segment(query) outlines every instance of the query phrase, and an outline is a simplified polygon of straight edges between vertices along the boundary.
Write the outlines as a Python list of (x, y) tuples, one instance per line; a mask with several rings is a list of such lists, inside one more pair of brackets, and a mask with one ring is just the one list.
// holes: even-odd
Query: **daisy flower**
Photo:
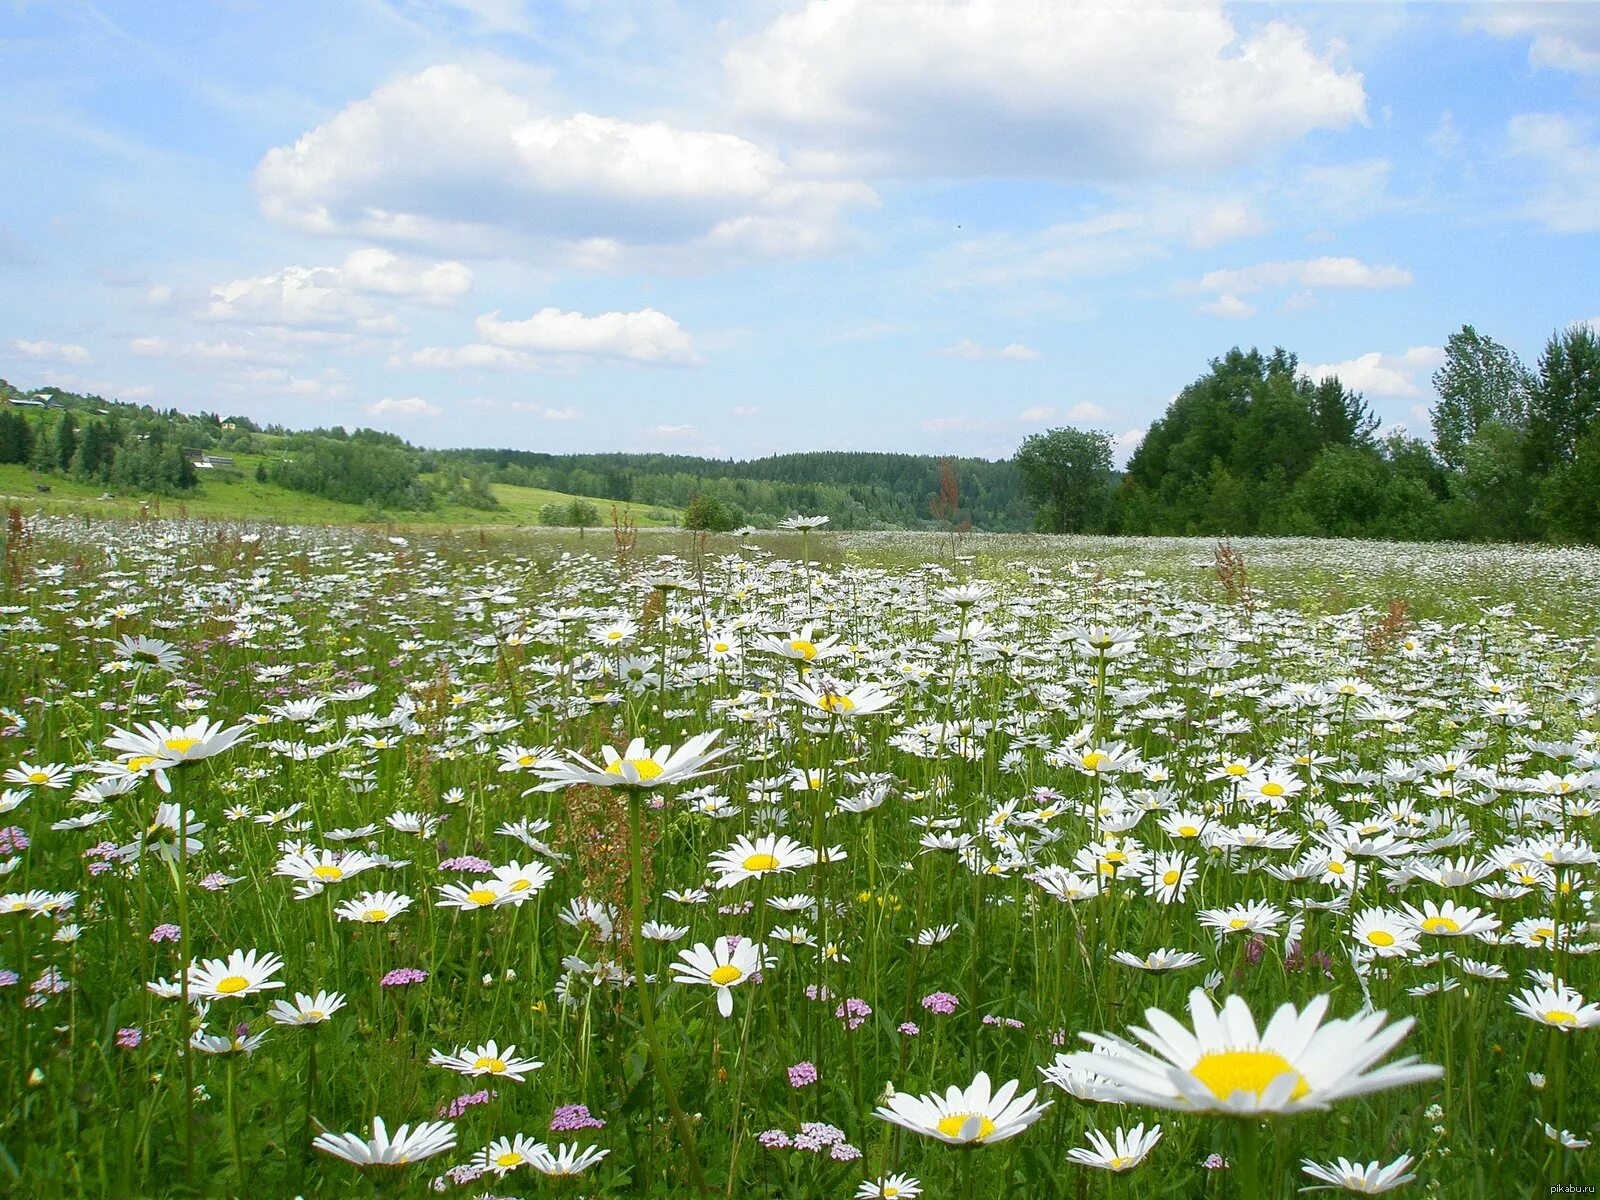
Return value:
[(471, 1164), (480, 1169), (502, 1176), (520, 1167), (528, 1165), (538, 1156), (547, 1152), (547, 1146), (523, 1134), (516, 1134), (509, 1138), (501, 1137), (492, 1141), (474, 1157)]
[(1180, 970), (1199, 965), (1206, 960), (1201, 955), (1191, 952), (1163, 948), (1152, 951), (1141, 958), (1127, 951), (1116, 951), (1112, 957), (1116, 961), (1136, 969), (1152, 972), (1164, 972)]
[(901, 1173), (880, 1177), (875, 1180), (865, 1180), (858, 1187), (854, 1200), (912, 1200), (921, 1194), (921, 1183), (915, 1178)]
[(280, 999), (275, 1001), (267, 1016), (279, 1025), (307, 1026), (324, 1022), (345, 1005), (346, 999), (342, 993), (318, 991), (314, 997), (301, 993), (296, 993), (293, 1003)]
[(247, 951), (235, 949), (227, 959), (210, 959), (198, 964), (191, 964), (188, 973), (190, 995), (212, 1000), (247, 996), (261, 991), (284, 987), (283, 983), (270, 977), (283, 968), (283, 962), (275, 953), (259, 954), (254, 950)]
[(717, 1008), (723, 1018), (731, 1016), (733, 1005), (731, 990), (770, 963), (759, 944), (744, 939), (730, 949), (730, 938), (717, 938), (711, 947), (701, 943), (679, 952), (679, 960), (672, 965), (673, 977), (676, 982), (694, 985), (708, 985), (717, 989)]
[(752, 841), (749, 837), (740, 835), (731, 846), (712, 855), (708, 868), (718, 873), (715, 886), (720, 889), (729, 887), (748, 879), (813, 865), (816, 856), (813, 850), (786, 836), (767, 835)]
[(373, 1117), (371, 1138), (363, 1139), (356, 1134), (323, 1132), (312, 1141), (315, 1148), (364, 1168), (375, 1166), (399, 1166), (424, 1159), (451, 1149), (455, 1146), (456, 1130), (447, 1121), (421, 1122), (414, 1128), (405, 1123), (390, 1137), (382, 1117)]
[(1509, 998), (1509, 1003), (1527, 1018), (1565, 1032), (1600, 1025), (1600, 1004), (1586, 1003), (1584, 996), (1561, 981), (1555, 981), (1553, 986), (1542, 985), (1522, 990), (1518, 995)]
[(543, 1066), (543, 1062), (515, 1057), (515, 1045), (509, 1045), (502, 1051), (494, 1039), (475, 1048), (459, 1047), (451, 1053), (435, 1050), (430, 1055), (428, 1064), (447, 1068), (469, 1077), (492, 1075), (523, 1083), (526, 1074)]
[(1441, 905), (1431, 899), (1425, 900), (1422, 912), (1408, 904), (1402, 907), (1403, 916), (1421, 932), (1436, 936), (1454, 937), (1471, 936), (1481, 938), (1499, 928), (1501, 923), (1497, 917), (1483, 915), (1480, 909), (1464, 907), (1448, 899)]
[(1130, 1131), (1125, 1131), (1119, 1127), (1114, 1130), (1114, 1142), (1097, 1130), (1088, 1130), (1087, 1137), (1091, 1148), (1073, 1147), (1066, 1156), (1071, 1160), (1085, 1166), (1120, 1173), (1139, 1165), (1161, 1139), (1162, 1131), (1159, 1123), (1147, 1132), (1142, 1122)]
[(535, 767), (533, 771), (545, 780), (534, 790), (549, 791), (575, 784), (587, 784), (603, 787), (653, 788), (675, 784), (711, 773), (707, 766), (729, 748), (710, 749), (718, 730), (691, 738), (675, 751), (670, 745), (663, 745), (652, 752), (641, 737), (635, 737), (621, 754), (609, 745), (602, 748), (603, 767), (571, 751), (567, 752), (573, 762), (547, 762)]
[(369, 891), (355, 898), (341, 902), (333, 909), (338, 919), (365, 923), (386, 923), (407, 910), (414, 902), (412, 897), (391, 891)]
[(563, 1143), (552, 1149), (541, 1146), (538, 1153), (532, 1156), (529, 1165), (535, 1170), (547, 1176), (560, 1177), (578, 1175), (601, 1161), (611, 1152), (607, 1149), (591, 1146), (581, 1147), (576, 1143), (567, 1144)]
[(878, 1118), (951, 1145), (967, 1146), (998, 1143), (1020, 1134), (1040, 1117), (1052, 1102), (1035, 1105), (1036, 1091), (1031, 1089), (1017, 1098), (1018, 1080), (1009, 1081), (996, 1091), (991, 1091), (991, 1081), (985, 1072), (979, 1072), (971, 1085), (964, 1089), (952, 1085), (942, 1097), (935, 1093), (919, 1096), (896, 1092), (873, 1113)]
[(1331, 1164), (1320, 1164), (1308, 1159), (1302, 1161), (1302, 1171), (1311, 1178), (1321, 1181), (1325, 1185), (1300, 1189), (1305, 1192), (1341, 1189), (1361, 1194), (1378, 1194), (1401, 1186), (1417, 1178), (1409, 1169), (1416, 1160), (1406, 1153), (1384, 1167), (1375, 1160), (1362, 1165), (1341, 1157)]
[(56, 790), (64, 789), (71, 784), (71, 769), (64, 764), (56, 763), (37, 765), (20, 760), (17, 766), (6, 771), (3, 777), (4, 781), (29, 786), (36, 786)]
[(1386, 1012), (1378, 1011), (1322, 1023), (1330, 997), (1317, 996), (1301, 1011), (1286, 1002), (1261, 1032), (1245, 1001), (1235, 994), (1217, 1011), (1202, 988), (1189, 993), (1193, 1032), (1158, 1008), (1145, 1010), (1150, 1027), (1131, 1030), (1148, 1051), (1112, 1034), (1081, 1034), (1095, 1049), (1064, 1056), (1064, 1063), (1103, 1076), (1112, 1084), (1112, 1099), (1170, 1109), (1247, 1116), (1321, 1109), (1338, 1099), (1439, 1078), (1443, 1069), (1408, 1057), (1368, 1072), (1369, 1068), (1403, 1040), (1414, 1022), (1409, 1017), (1383, 1028)]
[(798, 698), (809, 708), (815, 708), (834, 716), (857, 717), (882, 711), (896, 702), (897, 696), (876, 684), (864, 683), (847, 690), (842, 686), (826, 684), (819, 689), (792, 681), (788, 686), (789, 692)]

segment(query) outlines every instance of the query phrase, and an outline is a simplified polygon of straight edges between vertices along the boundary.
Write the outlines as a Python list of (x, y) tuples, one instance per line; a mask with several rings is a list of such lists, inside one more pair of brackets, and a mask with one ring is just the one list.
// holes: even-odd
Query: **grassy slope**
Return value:
[[(185, 514), (195, 518), (266, 521), (299, 524), (349, 524), (361, 521), (365, 510), (359, 505), (331, 501), (254, 480), (256, 456), (238, 455), (240, 477), (202, 470), (200, 488), (183, 498), (154, 498), (117, 494), (113, 500), (98, 499), (107, 489), (56, 475), (35, 477), (26, 466), (0, 464), (0, 498), (26, 500), (48, 510), (88, 511), (107, 516), (137, 516), (142, 504), (165, 515)], [(486, 512), (448, 504), (430, 512), (387, 512), (392, 524), (537, 526), (541, 506), (580, 498), (552, 491), (497, 484), (492, 487), (503, 508)], [(640, 527), (675, 525), (676, 511), (633, 507), (630, 514)], [(603, 522), (608, 521), (612, 500), (585, 497), (599, 510)], [(48, 495), (37, 493), (36, 481), (52, 488)]]

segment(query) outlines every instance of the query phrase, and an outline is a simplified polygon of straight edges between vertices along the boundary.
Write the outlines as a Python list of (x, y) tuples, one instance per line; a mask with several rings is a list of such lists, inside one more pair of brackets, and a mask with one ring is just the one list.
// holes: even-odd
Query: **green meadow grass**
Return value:
[[(1596, 962), (1597, 552), (1294, 541), (1246, 542), (1221, 574), (1211, 541), (766, 534), (749, 543), (660, 529), (621, 545), (607, 532), (240, 524), (189, 508), (189, 519), (111, 520), (65, 485), (50, 515), (11, 514), (0, 563), (0, 973), (0, 1193), (30, 1197), (348, 1196), (851, 1197), (914, 1185), (927, 1197), (1259, 1198), (1312, 1185), (1300, 1161), (1414, 1159), (1399, 1196), (1514, 1198), (1595, 1179), (1593, 1149), (1558, 1146), (1544, 1126), (1582, 1142), (1600, 1119), (1600, 1027), (1580, 1027), (1600, 986)], [(1444, 1074), (1262, 1120), (1083, 1099), (1051, 1080), (1086, 1032), (1126, 1035), (1157, 1007), (1188, 1026), (1191, 991), (1245, 1003), (1257, 1021), (1326, 996), (1330, 1020), (1375, 1007), (1416, 1024), (1381, 1063), (1414, 1054)], [(1050, 1105), (1008, 1141), (957, 1148), (874, 1115), (893, 1096), (966, 1088), (980, 1071)], [(647, 778), (660, 747), (715, 733), (710, 773), (654, 789), (537, 785), (561, 764), (621, 750)], [(250, 736), (159, 778), (106, 741), (139, 724), (187, 725), (203, 715)], [(368, 1135), (373, 1121), (442, 1124), (451, 1148), (397, 1166), (362, 1167), (313, 1147), (319, 1133)], [(682, 955), (732, 938), (763, 946), (770, 962), (733, 980), (729, 1016)], [(161, 983), (238, 950), (282, 959), (188, 1008)], [(1160, 1142), (1120, 1173), (1072, 1161), (1088, 1134), (1161, 1124)], [(1314, 1099), (1349, 1065), (1361, 1040), (1338, 1031), (1315, 1066), (1281, 1042)], [(1231, 1045), (1194, 1074), (1260, 1092), (1277, 1074)], [(1398, 913), (1434, 903), (1478, 910), (1486, 935), (1419, 931)], [(526, 1162), (564, 1142), (605, 1154), (579, 1175), (551, 1178)], [(1355, 921), (1375, 914), (1417, 945), (1395, 958), (1370, 958)], [(1583, 995), (1535, 1004), (1552, 1026), (1513, 1007), (1542, 971)], [(1199, 956), (1171, 974), (1121, 964), (1166, 948)], [(299, 993), (329, 1019), (298, 1027), (270, 1016)], [(162, 754), (193, 752), (189, 732), (161, 729)], [(191, 975), (192, 1000), (235, 968)], [(1191, 878), (1167, 900), (1156, 886), (1169, 869)]]

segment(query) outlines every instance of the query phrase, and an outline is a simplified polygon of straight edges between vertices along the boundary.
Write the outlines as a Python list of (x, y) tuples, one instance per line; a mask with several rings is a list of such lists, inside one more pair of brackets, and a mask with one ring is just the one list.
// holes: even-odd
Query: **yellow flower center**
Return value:
[(1538, 927), (1531, 936), (1534, 941), (1545, 941), (1555, 937), (1555, 929), (1552, 927)]
[(815, 658), (817, 650), (814, 644), (804, 640), (794, 640), (790, 642), (790, 650), (798, 657), (808, 660)]
[(378, 908), (373, 908), (366, 911), (363, 918), (366, 922), (373, 923), (380, 923), (386, 921), (389, 915), (386, 909)]
[(1543, 1014), (1543, 1018), (1546, 1023), (1559, 1026), (1577, 1026), (1576, 1014), (1561, 1010), (1548, 1010)]
[(731, 647), (728, 643), (723, 642), (719, 642), (714, 645), (713, 650), (717, 653), (726, 653), (730, 651)]
[(1297, 1100), (1309, 1093), (1309, 1086), (1302, 1075), (1279, 1054), (1266, 1050), (1230, 1050), (1205, 1054), (1191, 1070), (1191, 1074), (1201, 1082), (1220, 1100), (1225, 1101), (1237, 1091), (1249, 1091), (1261, 1096), (1273, 1081), (1285, 1074), (1292, 1074), (1297, 1082), (1289, 1098)]
[(474, 1068), (480, 1070), (486, 1070), (492, 1073), (503, 1073), (506, 1069), (506, 1064), (503, 1059), (481, 1056), (474, 1060)]
[(1175, 885), (1179, 880), (1181, 876), (1181, 872), (1175, 869), (1169, 870), (1163, 874), (1162, 879), (1163, 883), (1167, 885)]
[(818, 705), (827, 711), (835, 713), (853, 711), (856, 707), (855, 703), (847, 696), (825, 693), (818, 698)]
[(607, 639), (613, 641), (620, 640), (623, 636), (623, 632), (614, 630), (608, 632), (606, 635)]
[(1328, 862), (1327, 869), (1332, 873), (1340, 875), (1345, 874), (1345, 866), (1342, 862)]
[(966, 1139), (970, 1141), (982, 1141), (993, 1133), (996, 1127), (993, 1121), (986, 1114), (966, 1112), (967, 1113), (952, 1113), (940, 1119), (937, 1125), (938, 1131), (948, 1137), (957, 1138), (961, 1137), (963, 1128), (971, 1117), (979, 1117), (980, 1125), (977, 1134)]
[(29, 782), (36, 784), (42, 784), (46, 782), (50, 779), (49, 773), (41, 770), (36, 770), (28, 774)]
[(1436, 916), (1425, 919), (1422, 924), (1423, 930), (1429, 933), (1454, 933), (1459, 932), (1459, 926), (1457, 922), (1450, 918), (1442, 916)]
[(727, 986), (735, 983), (743, 978), (744, 973), (739, 967), (730, 964), (717, 967), (710, 972), (708, 977), (713, 984), (720, 986)]
[(529, 889), (532, 885), (531, 880), (520, 878), (511, 883), (508, 890), (512, 892), (521, 892)]
[(493, 890), (479, 888), (467, 893), (467, 899), (478, 905), (487, 905), (497, 899), (497, 895)]
[(1394, 935), (1384, 930), (1373, 930), (1366, 936), (1369, 943), (1376, 946), (1385, 947), (1394, 945), (1396, 941)]
[(199, 743), (199, 739), (190, 737), (168, 738), (164, 743), (166, 748), (180, 754), (185, 753)]
[(1107, 1161), (1107, 1167), (1114, 1171), (1120, 1171), (1133, 1160), (1129, 1157), (1115, 1156)]
[(1271, 797), (1278, 797), (1285, 794), (1285, 789), (1282, 784), (1275, 782), (1268, 782), (1263, 784), (1260, 790), (1263, 795)]
[(1235, 930), (1245, 928), (1248, 924), (1248, 920), (1244, 918), (1239, 918), (1235, 917), (1230, 922), (1230, 927)]
[(525, 754), (518, 757), (516, 760), (517, 765), (523, 767), (531, 766), (536, 761), (534, 756)]
[(215, 986), (217, 992), (225, 994), (233, 994), (244, 990), (249, 987), (249, 980), (239, 975), (232, 975), (219, 980)]
[(754, 854), (747, 857), (743, 862), (743, 867), (746, 871), (757, 872), (775, 870), (780, 866), (779, 860), (771, 854)]
[(509, 1151), (496, 1157), (495, 1161), (498, 1166), (509, 1169), (520, 1165), (524, 1160), (522, 1155), (514, 1151)]
[(1240, 763), (1230, 763), (1225, 765), (1225, 770), (1228, 775), (1238, 777), (1247, 774), (1247, 769), (1245, 765)]
[(1198, 836), (1199, 831), (1198, 827), (1191, 825), (1181, 825), (1178, 830), (1179, 836), (1185, 838), (1192, 838)]
[(1085, 769), (1093, 771), (1098, 770), (1101, 764), (1107, 760), (1109, 756), (1099, 751), (1094, 751), (1081, 756), (1081, 762)]
[(342, 878), (344, 874), (342, 868), (336, 865), (320, 865), (312, 869), (311, 874), (319, 879), (336, 881)]
[(325, 1011), (312, 1009), (305, 1012), (304, 1016), (307, 1020), (314, 1021), (321, 1021), (326, 1019)]
[(640, 781), (650, 781), (661, 775), (663, 770), (662, 766), (649, 758), (632, 758), (634, 759), (619, 760), (610, 764), (606, 769), (608, 773), (621, 775), (623, 762), (630, 764), (635, 770)]
[(157, 760), (156, 756), (144, 755), (146, 756), (137, 756), (129, 759), (126, 765), (129, 773), (137, 773), (142, 771)]

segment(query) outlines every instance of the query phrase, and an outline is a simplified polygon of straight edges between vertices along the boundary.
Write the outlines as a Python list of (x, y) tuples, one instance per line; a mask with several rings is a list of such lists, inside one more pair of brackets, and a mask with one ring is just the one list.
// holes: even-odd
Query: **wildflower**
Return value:
[(306, 1026), (324, 1022), (345, 1005), (346, 999), (341, 993), (318, 991), (314, 997), (303, 993), (296, 993), (293, 1003), (280, 999), (276, 1000), (268, 1014), (272, 1020), (281, 1025)]
[(809, 1062), (801, 1062), (787, 1068), (788, 1081), (791, 1088), (801, 1088), (817, 1082), (819, 1075), (815, 1066)]
[(921, 1006), (928, 1011), (937, 1015), (948, 1015), (954, 1013), (959, 1005), (959, 998), (952, 994), (945, 992), (935, 992), (921, 998)]
[(921, 1194), (921, 1183), (915, 1178), (901, 1173), (887, 1176), (881, 1176), (874, 1180), (863, 1181), (858, 1187), (854, 1200), (912, 1200)]
[(240, 998), (261, 991), (283, 987), (284, 983), (270, 978), (284, 966), (280, 957), (273, 953), (260, 954), (256, 951), (234, 950), (227, 959), (210, 959), (188, 967), (189, 994), (207, 999)]
[(380, 980), (380, 987), (398, 987), (423, 982), (428, 978), (428, 971), (407, 967), (394, 969), (386, 973)]
[(622, 754), (608, 745), (602, 748), (604, 768), (569, 750), (568, 755), (574, 762), (548, 762), (533, 768), (544, 780), (535, 790), (546, 791), (581, 783), (604, 787), (657, 788), (710, 774), (709, 764), (729, 749), (710, 749), (719, 732), (713, 731), (692, 737), (675, 751), (670, 745), (663, 745), (651, 752), (642, 738), (634, 738)]
[(118, 1047), (126, 1049), (136, 1048), (141, 1044), (143, 1036), (142, 1030), (137, 1027), (124, 1027), (117, 1030), (115, 1040)]
[(1401, 1186), (1417, 1177), (1408, 1171), (1415, 1161), (1409, 1154), (1405, 1154), (1383, 1167), (1375, 1159), (1364, 1166), (1341, 1157), (1331, 1164), (1320, 1164), (1308, 1159), (1302, 1161), (1302, 1169), (1307, 1175), (1328, 1185), (1300, 1189), (1305, 1192), (1341, 1189), (1362, 1194), (1378, 1194)]
[(518, 1059), (515, 1055), (516, 1045), (509, 1045), (502, 1051), (494, 1039), (474, 1048), (459, 1046), (450, 1053), (435, 1050), (430, 1055), (428, 1064), (447, 1068), (469, 1077), (492, 1075), (523, 1083), (526, 1074), (543, 1066), (542, 1062), (529, 1059)]
[(1508, 1000), (1522, 1015), (1547, 1026), (1565, 1032), (1600, 1025), (1600, 1004), (1585, 1002), (1584, 996), (1558, 979), (1551, 985), (1524, 989)]
[(582, 1148), (576, 1143), (558, 1145), (553, 1151), (543, 1147), (543, 1153), (535, 1155), (529, 1165), (541, 1174), (558, 1177), (578, 1175), (595, 1165), (611, 1152), (607, 1149), (591, 1146)]
[(813, 865), (816, 860), (814, 851), (789, 837), (768, 835), (753, 840), (741, 835), (726, 849), (712, 855), (708, 865), (710, 870), (719, 873), (714, 886), (720, 889), (729, 887), (745, 880)]
[(1119, 1127), (1114, 1130), (1114, 1143), (1098, 1130), (1091, 1129), (1087, 1135), (1091, 1148), (1073, 1147), (1066, 1156), (1071, 1160), (1085, 1166), (1120, 1173), (1131, 1169), (1141, 1163), (1162, 1137), (1161, 1125), (1157, 1124), (1147, 1133), (1142, 1122), (1130, 1131), (1125, 1131)]
[(1022, 1132), (1042, 1115), (1051, 1102), (1035, 1105), (1036, 1091), (1030, 1090), (1014, 1099), (1020, 1082), (1011, 1080), (994, 1093), (987, 1073), (980, 1072), (966, 1089), (951, 1086), (942, 1098), (935, 1093), (919, 1097), (897, 1092), (875, 1111), (874, 1115), (899, 1126), (953, 1145), (993, 1144), (1010, 1138)]
[(718, 938), (712, 947), (702, 943), (679, 953), (679, 961), (673, 964), (674, 980), (680, 983), (709, 985), (717, 989), (717, 1008), (723, 1018), (731, 1016), (733, 1005), (731, 989), (744, 981), (767, 964), (762, 947), (754, 942), (742, 941), (730, 948), (730, 939)]
[(1095, 1050), (1065, 1055), (1065, 1063), (1102, 1075), (1112, 1084), (1110, 1099), (1156, 1107), (1244, 1116), (1324, 1108), (1334, 1100), (1438, 1078), (1443, 1069), (1407, 1058), (1363, 1074), (1406, 1035), (1414, 1022), (1408, 1017), (1385, 1028), (1383, 1011), (1322, 1023), (1330, 997), (1316, 996), (1302, 1011), (1285, 1003), (1261, 1033), (1243, 998), (1230, 996), (1221, 1011), (1214, 1009), (1203, 988), (1189, 993), (1193, 1033), (1160, 1009), (1145, 1010), (1151, 1029), (1135, 1028), (1132, 1033), (1156, 1053), (1152, 1054), (1115, 1035), (1083, 1034)]
[(575, 1131), (587, 1128), (603, 1128), (606, 1122), (591, 1115), (587, 1107), (582, 1104), (570, 1104), (556, 1107), (548, 1128), (553, 1132), (564, 1132)]
[(314, 1139), (313, 1147), (364, 1168), (376, 1166), (401, 1166), (454, 1148), (456, 1136), (455, 1129), (444, 1122), (421, 1122), (414, 1129), (408, 1124), (401, 1125), (391, 1138), (381, 1117), (373, 1117), (372, 1136), (366, 1140), (349, 1133), (337, 1134), (324, 1132)]

